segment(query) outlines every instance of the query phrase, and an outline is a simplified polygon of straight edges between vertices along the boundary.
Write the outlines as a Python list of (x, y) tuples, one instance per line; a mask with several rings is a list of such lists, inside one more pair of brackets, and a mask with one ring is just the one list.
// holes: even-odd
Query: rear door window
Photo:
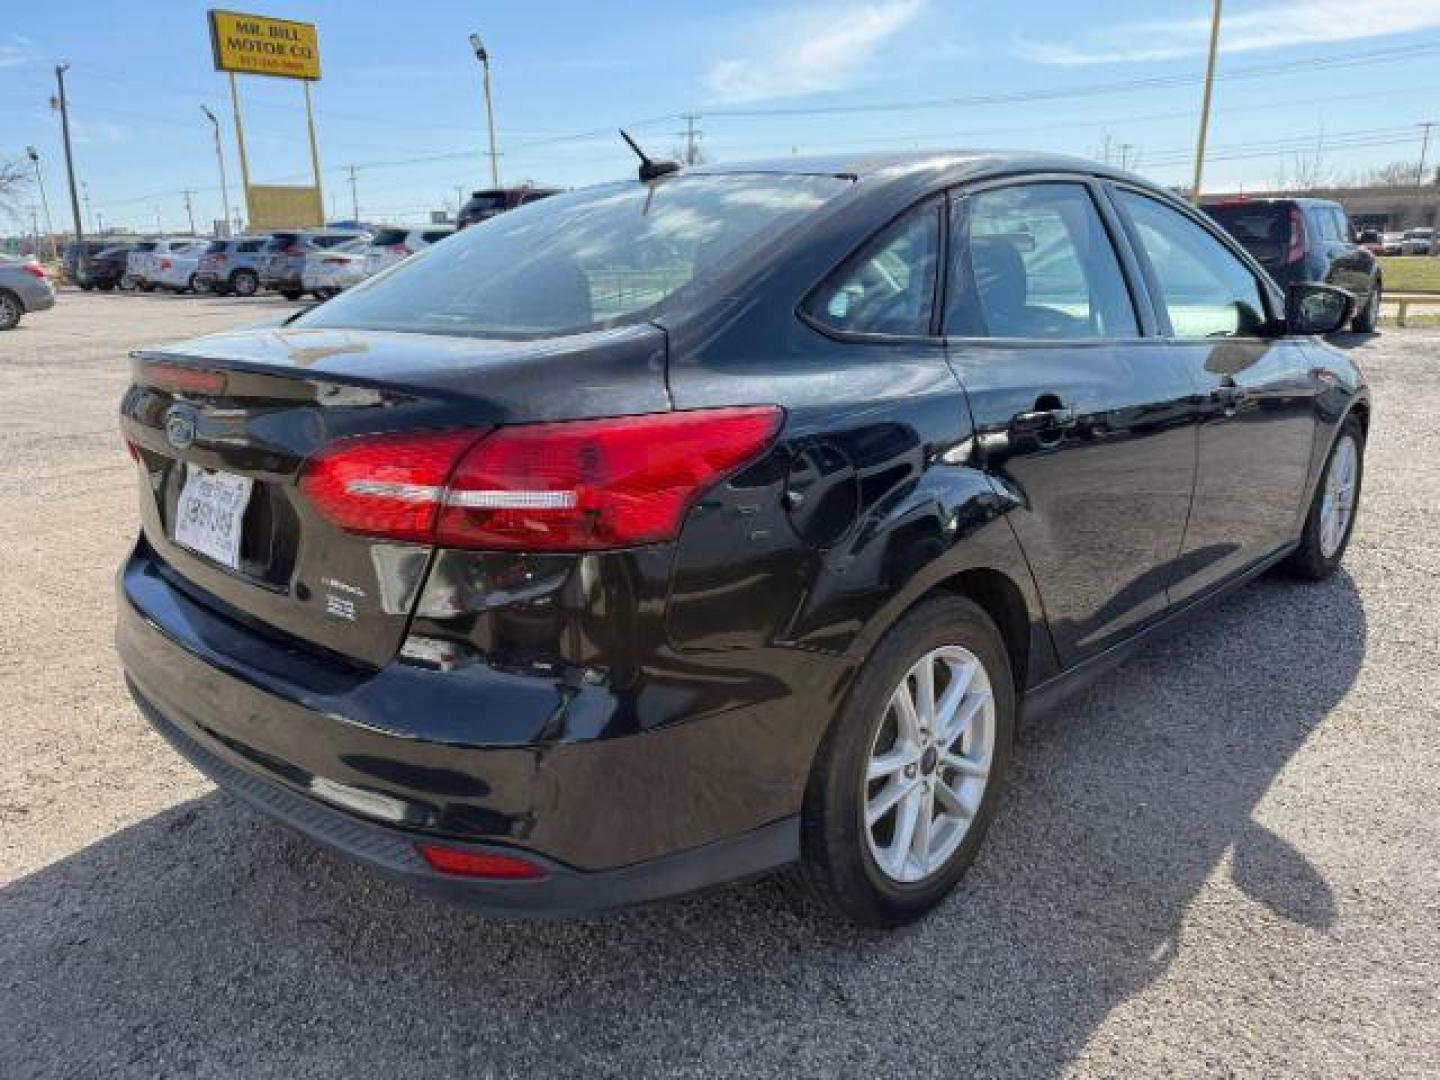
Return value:
[(937, 199), (911, 211), (881, 231), (810, 297), (804, 308), (809, 317), (827, 327), (845, 333), (914, 336), (930, 335), (934, 311), (942, 204)]
[(1266, 308), (1258, 281), (1245, 264), (1205, 230), (1179, 211), (1151, 197), (1125, 189), (1115, 190), (1115, 200), (1129, 219), (1140, 251), (1150, 266), (1174, 335), (1183, 338), (1259, 336), (1268, 324)]
[(945, 332), (963, 337), (1066, 340), (1138, 337), (1139, 327), (1120, 264), (1105, 226), (1086, 187), (1075, 183), (1038, 183), (985, 191), (959, 199), (952, 249)]

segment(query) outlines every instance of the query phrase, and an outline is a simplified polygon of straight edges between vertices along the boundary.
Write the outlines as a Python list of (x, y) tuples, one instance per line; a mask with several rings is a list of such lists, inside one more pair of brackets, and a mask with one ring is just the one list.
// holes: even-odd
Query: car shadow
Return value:
[(1363, 347), (1371, 343), (1381, 336), (1381, 331), (1362, 332), (1347, 331), (1325, 336), (1326, 343), (1344, 350), (1349, 350)]
[(987, 846), (952, 900), (920, 925), (895, 933), (862, 932), (831, 920), (777, 879), (592, 919), (566, 922), (497, 921), (443, 906), (313, 848), (217, 793), (198, 798), (121, 831), (0, 891), (0, 1075), (96, 1073), (372, 1075), (636, 1075), (688, 1073), (862, 1075), (906, 1061), (910, 1075), (947, 1073), (1060, 1075), (1111, 1011), (1153, 983), (1174, 960), (1189, 905), (1212, 876), (1302, 933), (1325, 931), (1337, 918), (1332, 890), (1299, 850), (1256, 818), (1257, 806), (1295, 753), (1353, 684), (1365, 655), (1367, 625), (1355, 583), (1343, 572), (1320, 586), (1264, 577), (1048, 717), (1023, 728), (1009, 791)]

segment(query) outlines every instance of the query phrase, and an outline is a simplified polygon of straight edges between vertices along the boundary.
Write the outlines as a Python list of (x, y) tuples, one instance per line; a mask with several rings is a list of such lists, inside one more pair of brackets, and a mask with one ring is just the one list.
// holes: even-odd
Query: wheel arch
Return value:
[(946, 593), (966, 597), (982, 608), (995, 624), (1005, 643), (1012, 667), (1012, 677), (1017, 695), (1022, 696), (1027, 685), (1032, 645), (1031, 635), (1034, 616), (1030, 611), (1020, 587), (1006, 573), (990, 568), (974, 568), (959, 572), (943, 580), (919, 599)]

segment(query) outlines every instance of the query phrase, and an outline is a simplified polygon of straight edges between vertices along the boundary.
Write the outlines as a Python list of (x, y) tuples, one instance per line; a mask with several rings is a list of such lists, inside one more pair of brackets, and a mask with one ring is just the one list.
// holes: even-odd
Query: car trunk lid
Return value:
[[(664, 384), (664, 333), (648, 325), (541, 341), (503, 341), (397, 333), (275, 329), (219, 335), (179, 346), (137, 352), (132, 358), (132, 382), (121, 407), (121, 429), (139, 464), (143, 537), (176, 585), (248, 623), (363, 664), (381, 666), (397, 651), (432, 552), (428, 544), (377, 539), (344, 531), (316, 509), (299, 485), (308, 460), (340, 439), (385, 433), (463, 429), (481, 433), (502, 424), (664, 411), (670, 407)], [(224, 556), (197, 550), (193, 525), (197, 509), (185, 486), (191, 481), (233, 486), (230, 497), (243, 501), (233, 550)], [(180, 530), (183, 506), (192, 525)]]

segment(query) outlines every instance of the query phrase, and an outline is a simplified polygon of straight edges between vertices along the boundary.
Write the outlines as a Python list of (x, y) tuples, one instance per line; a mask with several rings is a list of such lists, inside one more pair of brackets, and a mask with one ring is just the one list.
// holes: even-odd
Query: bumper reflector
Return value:
[(438, 844), (422, 842), (416, 845), (418, 851), (432, 869), (442, 873), (460, 876), (501, 880), (531, 880), (546, 877), (544, 868), (521, 858), (487, 852), (478, 852), (448, 847)]

